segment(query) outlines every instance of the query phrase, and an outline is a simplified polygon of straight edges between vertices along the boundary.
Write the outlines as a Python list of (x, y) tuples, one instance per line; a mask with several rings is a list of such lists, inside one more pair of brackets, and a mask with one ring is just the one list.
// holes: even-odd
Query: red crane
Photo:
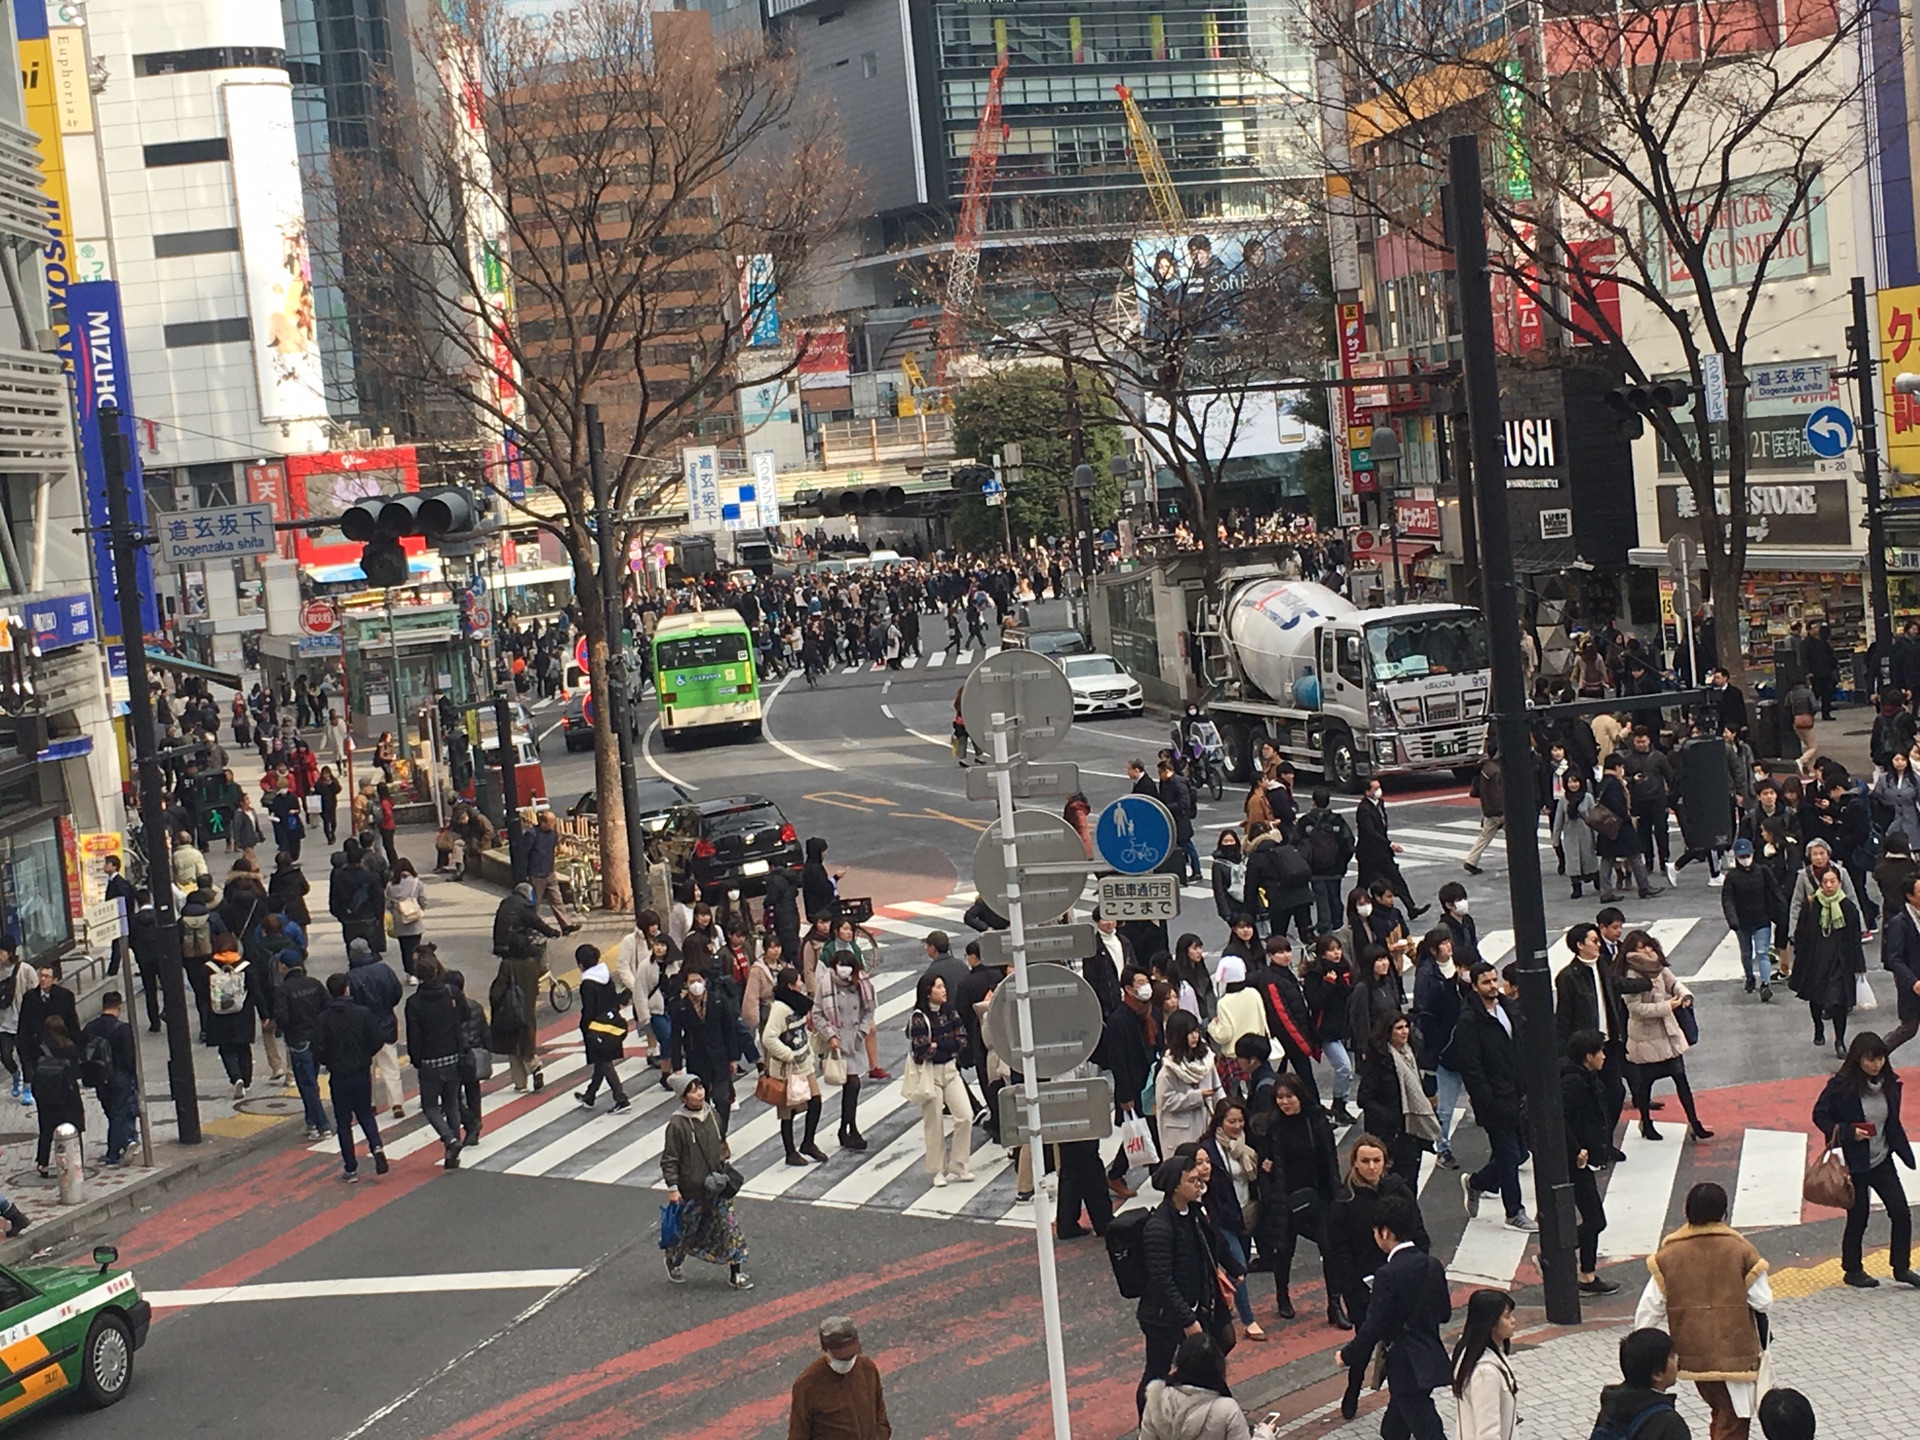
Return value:
[(1002, 122), (1002, 88), (1009, 60), (1003, 57), (992, 70), (971, 153), (954, 239), (952, 260), (936, 345), (934, 378), (936, 387), (944, 387), (949, 360), (959, 343), (964, 310), (971, 302), (975, 290), (979, 261), (979, 246), (985, 227), (987, 208), (1007, 127)]

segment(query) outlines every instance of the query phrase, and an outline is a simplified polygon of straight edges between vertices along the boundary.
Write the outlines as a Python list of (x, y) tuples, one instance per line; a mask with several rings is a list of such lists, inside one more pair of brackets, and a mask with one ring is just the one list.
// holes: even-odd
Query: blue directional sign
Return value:
[(1809, 416), (1805, 425), (1805, 435), (1809, 446), (1817, 456), (1828, 459), (1841, 457), (1854, 443), (1855, 428), (1852, 418), (1842, 406), (1829, 404), (1818, 407)]
[(1094, 830), (1095, 846), (1102, 860), (1114, 870), (1131, 875), (1146, 874), (1155, 870), (1169, 857), (1175, 842), (1175, 827), (1171, 814), (1158, 800), (1139, 794), (1128, 794), (1113, 802), (1100, 813)]

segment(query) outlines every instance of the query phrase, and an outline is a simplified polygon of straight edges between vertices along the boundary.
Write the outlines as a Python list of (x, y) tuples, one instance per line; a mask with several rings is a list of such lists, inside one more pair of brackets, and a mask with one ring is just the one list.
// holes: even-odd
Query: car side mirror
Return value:
[(102, 1244), (94, 1247), (92, 1255), (93, 1262), (98, 1265), (102, 1276), (118, 1261), (119, 1253), (115, 1246), (108, 1244)]

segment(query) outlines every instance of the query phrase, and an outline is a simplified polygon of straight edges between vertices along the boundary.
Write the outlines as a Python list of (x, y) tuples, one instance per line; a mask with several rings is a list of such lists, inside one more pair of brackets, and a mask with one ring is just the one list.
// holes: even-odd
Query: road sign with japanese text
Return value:
[(270, 555), (277, 551), (272, 504), (249, 504), (237, 506), (168, 514), (154, 522), (157, 541), (157, 558), (164, 564), (188, 564), (209, 559)]

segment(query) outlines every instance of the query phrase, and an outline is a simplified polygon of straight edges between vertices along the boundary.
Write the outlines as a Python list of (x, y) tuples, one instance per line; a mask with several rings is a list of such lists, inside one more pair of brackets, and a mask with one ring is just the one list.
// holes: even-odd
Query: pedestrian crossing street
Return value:
[[(970, 647), (954, 651), (940, 650), (924, 657), (910, 653), (902, 657), (900, 668), (905, 671), (923, 667), (929, 670), (939, 669), (946, 665), (951, 654), (953, 667), (957, 670), (967, 669), (973, 662), (976, 651)], [(867, 671), (880, 671), (887, 668), (884, 661), (852, 664), (840, 667), (840, 674), (851, 676)], [(1003, 646), (996, 644), (987, 646), (979, 652), (981, 659), (989, 659), (1001, 653)]]
[[(1031, 1228), (1032, 1206), (1015, 1198), (1015, 1178), (1007, 1153), (975, 1131), (974, 1182), (935, 1187), (924, 1165), (921, 1112), (901, 1099), (898, 1080), (865, 1083), (858, 1106), (858, 1127), (870, 1144), (863, 1154), (838, 1148), (839, 1093), (826, 1089), (818, 1139), (827, 1163), (787, 1167), (774, 1111), (752, 1098), (750, 1077), (741, 1082), (729, 1139), (750, 1200), (784, 1200), (828, 1210), (874, 1210), (923, 1218)], [(621, 1065), (635, 1108), (624, 1116), (582, 1109), (572, 1097), (587, 1076), (577, 1036), (569, 1033), (546, 1048), (548, 1085), (537, 1095), (516, 1095), (502, 1074), (485, 1093), (483, 1140), (462, 1156), (463, 1168), (659, 1191), (664, 1122), (678, 1102), (636, 1053)], [(1667, 1122), (1660, 1142), (1646, 1141), (1630, 1125), (1621, 1144), (1629, 1158), (1602, 1181), (1610, 1227), (1602, 1237), (1602, 1256), (1616, 1261), (1650, 1253), (1676, 1223), (1686, 1189), (1703, 1178), (1720, 1181), (1734, 1198), (1734, 1222), (1746, 1229), (1801, 1223), (1800, 1181), (1809, 1156), (1809, 1137), (1802, 1131), (1727, 1127), (1708, 1145), (1689, 1143), (1679, 1123)], [(1472, 1221), (1465, 1216), (1457, 1174), (1437, 1170), (1429, 1156), (1418, 1181), (1423, 1209), (1436, 1249), (1457, 1282), (1502, 1285), (1520, 1283), (1534, 1237), (1505, 1227), (1497, 1197), (1488, 1197)], [(964, 938), (961, 916), (973, 893), (963, 888), (942, 900), (885, 906), (869, 925), (882, 943), (875, 971), (881, 1063), (899, 1076), (905, 1060), (904, 1028), (922, 966), (919, 942), (934, 927)], [(1678, 958), (1675, 967), (1695, 981), (1739, 978), (1721, 955), (1717, 892), (1700, 890), (1713, 915), (1655, 920), (1648, 926)], [(387, 1135), (387, 1154), (395, 1160), (438, 1149), (434, 1136), (414, 1107)], [(1463, 1158), (1470, 1160), (1483, 1149), (1470, 1121), (1455, 1117)], [(1437, 850), (1455, 839), (1445, 823), (1435, 832), (1408, 831), (1408, 840)], [(1512, 949), (1510, 931), (1483, 935), (1483, 951), (1504, 959)], [(1155, 1203), (1158, 1197), (1138, 1171), (1132, 1207)], [(1187, 885), (1187, 899), (1211, 906), (1206, 886)], [(316, 1156), (336, 1153), (331, 1140), (310, 1147)], [(1531, 1166), (1523, 1172), (1523, 1187), (1532, 1205)]]

